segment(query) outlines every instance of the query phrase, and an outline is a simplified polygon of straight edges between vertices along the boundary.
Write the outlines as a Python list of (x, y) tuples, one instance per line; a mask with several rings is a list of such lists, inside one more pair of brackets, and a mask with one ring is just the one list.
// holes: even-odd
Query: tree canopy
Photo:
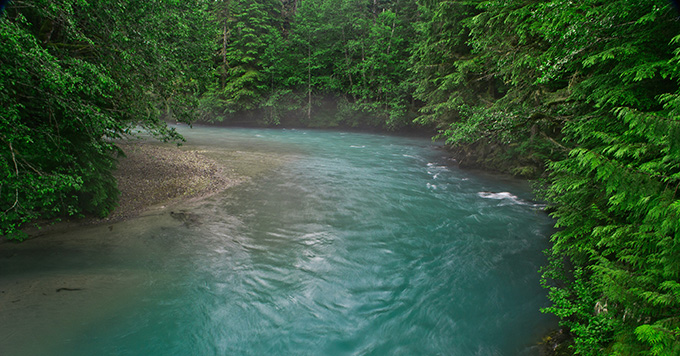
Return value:
[(162, 118), (168, 112), (180, 120), (188, 120), (203, 78), (210, 67), (209, 29), (203, 26), (205, 4), (198, 1), (154, 1), (37, 0), (33, 1), (13, 1), (0, 18), (0, 192), (0, 233), (15, 237), (23, 236), (18, 229), (24, 223), (38, 219), (89, 214), (105, 217), (115, 206), (118, 192), (111, 171), (115, 167), (117, 150), (114, 139), (131, 134), (136, 127), (141, 127), (165, 140), (179, 138), (176, 132), (168, 128)]

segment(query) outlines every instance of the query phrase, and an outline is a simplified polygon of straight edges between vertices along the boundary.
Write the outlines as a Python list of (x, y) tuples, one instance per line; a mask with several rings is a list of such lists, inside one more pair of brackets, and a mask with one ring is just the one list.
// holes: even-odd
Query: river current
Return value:
[(545, 291), (539, 285), (539, 268), (546, 263), (544, 253), (554, 223), (532, 198), (530, 187), (522, 181), (457, 168), (442, 149), (428, 139), (331, 131), (198, 128), (179, 128), (188, 140), (187, 149), (206, 147), (234, 158), (234, 152), (257, 152), (277, 162), (242, 184), (191, 206), (173, 207), (173, 212), (190, 218), (178, 219), (165, 210), (114, 225), (82, 228), (15, 244), (0, 244), (0, 355), (483, 355), (538, 355), (537, 341), (557, 323), (538, 309), (548, 305)]

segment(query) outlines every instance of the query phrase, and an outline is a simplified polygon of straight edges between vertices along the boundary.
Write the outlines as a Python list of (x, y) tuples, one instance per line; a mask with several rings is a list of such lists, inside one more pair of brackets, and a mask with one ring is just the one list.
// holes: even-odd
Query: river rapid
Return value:
[(533, 199), (527, 182), (457, 168), (441, 149), (429, 139), (331, 131), (179, 127), (190, 149), (205, 149), (212, 158), (227, 162), (252, 152), (267, 160), (249, 160), (254, 172), (247, 182), (195, 204), (155, 210), (152, 214), (116, 224), (80, 228), (15, 244), (0, 244), (0, 355), (539, 355), (537, 343), (557, 322), (538, 310), (549, 303), (539, 283), (539, 268), (547, 262), (542, 251), (548, 248), (553, 222)]

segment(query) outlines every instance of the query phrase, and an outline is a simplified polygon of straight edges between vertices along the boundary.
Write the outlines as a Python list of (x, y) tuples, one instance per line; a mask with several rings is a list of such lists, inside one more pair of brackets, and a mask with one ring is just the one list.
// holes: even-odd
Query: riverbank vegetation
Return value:
[(667, 0), (560, 1), (514, 0), (463, 1), (399, 0), (281, 0), (163, 1), (34, 0), (12, 2), (0, 19), (0, 224), (3, 235), (21, 237), (19, 228), (31, 220), (84, 214), (105, 215), (116, 205), (116, 183), (112, 176), (118, 139), (141, 127), (165, 140), (180, 138), (162, 120), (225, 122), (236, 124), (399, 129), (430, 128), (446, 141), (462, 164), (479, 166), (527, 177), (542, 177), (544, 193), (559, 227), (544, 275), (553, 305), (545, 310), (557, 315), (574, 340), (573, 351), (581, 355), (673, 355), (680, 354), (680, 28), (679, 14)]
[(198, 2), (134, 1), (12, 1), (0, 18), (0, 143), (2, 147), (0, 163), (0, 224), (2, 233), (11, 237), (22, 237), (21, 226), (38, 218), (45, 219), (77, 215), (107, 216), (116, 205), (118, 191), (112, 173), (119, 150), (114, 141), (141, 127), (164, 140), (175, 139), (178, 135), (161, 120), (163, 113), (171, 112), (180, 120), (188, 120), (187, 112), (191, 110), (193, 96), (185, 94), (196, 90), (196, 84), (209, 69), (209, 29), (202, 26), (203, 4)]

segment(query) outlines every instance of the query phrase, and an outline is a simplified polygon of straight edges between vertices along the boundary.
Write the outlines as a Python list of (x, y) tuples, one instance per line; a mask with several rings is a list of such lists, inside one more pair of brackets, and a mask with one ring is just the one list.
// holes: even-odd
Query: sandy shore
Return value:
[(120, 158), (118, 168), (114, 173), (120, 191), (119, 204), (112, 214), (103, 221), (116, 221), (136, 216), (154, 207), (165, 206), (182, 201), (197, 200), (218, 193), (243, 181), (244, 177), (237, 174), (223, 165), (197, 151), (181, 149), (175, 145), (141, 141), (124, 142), (118, 146), (125, 152), (125, 157)]

